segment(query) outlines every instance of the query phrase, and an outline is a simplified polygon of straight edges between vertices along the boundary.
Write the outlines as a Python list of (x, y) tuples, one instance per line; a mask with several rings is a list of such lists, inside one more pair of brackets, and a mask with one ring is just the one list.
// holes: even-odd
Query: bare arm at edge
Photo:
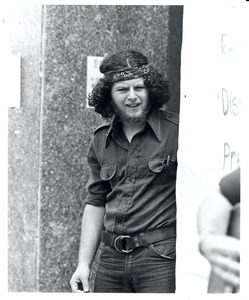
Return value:
[[(105, 212), (105, 208), (101, 206), (95, 206), (87, 204), (84, 211), (82, 219), (81, 234), (81, 239), (79, 253), (79, 259), (77, 268), (72, 277), (70, 283), (73, 292), (89, 292), (89, 282), (90, 268), (100, 241), (100, 237), (103, 226), (103, 220)], [(83, 287), (83, 291), (79, 289), (78, 283), (82, 283)]]
[(226, 234), (229, 222), (232, 206), (222, 194), (218, 191), (212, 194), (206, 199), (204, 200), (199, 209), (198, 220), (198, 226), (200, 237), (199, 249), (202, 254), (209, 262), (212, 266), (213, 270), (224, 280), (229, 283), (238, 288), (239, 287), (240, 265), (238, 260), (240, 256), (239, 240)]

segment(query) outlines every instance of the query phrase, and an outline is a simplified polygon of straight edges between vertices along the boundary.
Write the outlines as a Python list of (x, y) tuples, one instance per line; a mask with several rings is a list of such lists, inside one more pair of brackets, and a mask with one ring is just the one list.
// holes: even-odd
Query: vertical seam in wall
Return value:
[(45, 45), (46, 38), (45, 33), (45, 5), (41, 5), (41, 38), (40, 61), (40, 70), (39, 74), (40, 78), (40, 113), (39, 117), (40, 117), (39, 145), (38, 164), (39, 164), (38, 169), (38, 199), (37, 222), (37, 247), (36, 270), (36, 291), (39, 292), (40, 286), (40, 241), (41, 211), (41, 199), (42, 177), (42, 162), (43, 154), (42, 156), (43, 136), (43, 115), (44, 93), (44, 69)]

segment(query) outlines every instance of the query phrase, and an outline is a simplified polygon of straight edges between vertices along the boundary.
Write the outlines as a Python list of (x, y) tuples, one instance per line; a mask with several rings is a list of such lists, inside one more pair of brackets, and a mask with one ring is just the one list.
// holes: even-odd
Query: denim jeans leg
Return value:
[(159, 253), (155, 252), (153, 246), (150, 245), (142, 251), (137, 253), (136, 257), (134, 257), (132, 277), (134, 286), (135, 292), (140, 293), (175, 293), (175, 255), (171, 256), (162, 256)]
[(104, 251), (100, 254), (100, 258), (95, 280), (94, 293), (130, 293), (134, 292), (130, 286), (129, 281), (129, 277), (126, 276), (126, 261), (128, 257), (126, 254), (120, 253), (113, 249), (106, 245)]

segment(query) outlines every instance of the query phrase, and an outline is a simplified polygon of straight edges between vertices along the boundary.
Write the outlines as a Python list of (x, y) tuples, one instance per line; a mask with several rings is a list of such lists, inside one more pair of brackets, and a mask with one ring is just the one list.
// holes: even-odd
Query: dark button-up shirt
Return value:
[(120, 234), (128, 234), (137, 233), (173, 225), (176, 223), (176, 207), (175, 192), (177, 161), (178, 135), (178, 113), (168, 112), (156, 109), (151, 112), (144, 129), (133, 137), (130, 144), (127, 140), (120, 124), (115, 120), (111, 123), (104, 124), (95, 130), (94, 136), (91, 142), (88, 154), (88, 162), (91, 170), (89, 181), (87, 187), (88, 194), (86, 199), (86, 203), (99, 206), (105, 206), (106, 210), (104, 221), (104, 226), (106, 230)]

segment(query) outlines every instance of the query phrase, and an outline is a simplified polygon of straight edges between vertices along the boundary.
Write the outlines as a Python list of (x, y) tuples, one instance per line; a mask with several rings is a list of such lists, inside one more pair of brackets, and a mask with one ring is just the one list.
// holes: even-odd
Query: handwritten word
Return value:
[(225, 57), (230, 58), (232, 57), (234, 50), (234, 49), (231, 44), (231, 40), (227, 34), (222, 34), (221, 37), (221, 47), (222, 53)]
[(238, 116), (239, 112), (240, 99), (236, 96), (232, 94), (232, 92), (224, 88), (222, 88), (222, 97), (223, 111), (223, 115), (225, 116), (227, 115)]
[(229, 169), (231, 171), (238, 167), (239, 167), (240, 163), (240, 153), (235, 151), (231, 149), (231, 147), (229, 143), (225, 142), (224, 144), (223, 167), (224, 171), (225, 169)]

